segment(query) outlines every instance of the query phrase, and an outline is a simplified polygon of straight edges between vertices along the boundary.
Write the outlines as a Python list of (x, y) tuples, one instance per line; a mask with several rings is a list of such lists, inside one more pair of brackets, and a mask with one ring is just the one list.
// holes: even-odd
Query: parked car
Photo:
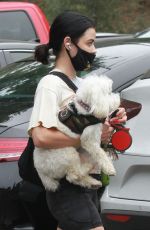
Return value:
[(96, 34), (96, 38), (105, 38), (109, 37), (107, 38), (112, 37), (116, 37), (121, 36), (126, 34), (113, 33), (109, 32), (97, 32)]
[[(150, 44), (125, 44), (101, 48), (97, 49), (97, 56), (90, 70), (79, 73), (80, 77), (85, 77), (95, 71), (98, 75), (105, 74), (114, 80), (113, 90), (120, 92), (125, 99), (127, 99), (126, 104), (127, 111), (130, 119), (127, 124), (131, 129), (131, 133), (133, 137), (133, 145), (128, 151), (120, 156), (119, 160), (115, 163), (118, 173), (116, 177), (113, 177), (102, 198), (101, 207), (103, 219), (106, 229), (111, 230), (116, 221), (112, 220), (110, 225), (110, 219), (106, 217), (113, 209), (117, 213), (125, 212), (126, 208), (126, 203), (130, 206), (129, 209), (133, 212), (138, 209), (138, 214), (146, 218), (145, 211), (150, 214), (150, 202), (145, 198), (149, 196), (149, 183), (147, 177), (148, 169), (150, 168), (149, 159), (150, 155), (148, 150), (149, 144), (149, 132), (147, 128), (149, 124), (149, 116), (150, 106), (149, 102), (150, 74)], [(24, 224), (30, 221), (25, 208), (24, 210), (23, 201), (18, 197), (19, 185), (21, 179), (19, 176), (17, 162), (27, 142), (27, 128), (33, 104), (33, 99), (36, 87), (40, 79), (52, 69), (53, 64), (45, 66), (31, 59), (28, 59), (11, 64), (4, 68), (0, 69), (0, 159), (0, 229), (4, 229), (10, 225), (13, 229), (23, 229)], [(130, 186), (125, 187), (129, 180), (134, 182), (130, 184), (136, 188), (133, 191)], [(118, 229), (123, 229), (122, 222), (116, 222), (120, 224)], [(142, 185), (140, 188), (137, 177), (140, 178)], [(121, 206), (112, 202), (117, 199)], [(9, 202), (7, 200), (9, 190), (10, 197)], [(11, 196), (11, 194), (16, 194), (15, 199)], [(140, 165), (140, 170), (137, 169), (137, 165)], [(120, 184), (122, 185), (120, 194)], [(29, 229), (30, 223), (26, 229)], [(149, 218), (146, 222), (149, 223)], [(129, 230), (132, 228), (125, 228)], [(144, 168), (146, 164), (146, 169)], [(128, 202), (130, 198), (130, 203)]]
[(12, 41), (0, 40), (0, 68), (4, 67), (5, 66), (14, 62), (17, 62), (23, 59), (31, 57), (33, 61), (35, 47), (41, 43), (34, 42), (30, 42), (16, 41), (17, 42)]
[[(148, 230), (150, 225), (149, 215), (150, 213), (150, 184), (148, 179), (150, 171), (150, 151), (149, 153), (150, 145), (149, 139), (150, 133), (149, 128), (150, 122), (149, 118), (150, 106), (149, 97), (150, 99), (150, 65), (149, 59), (145, 58), (150, 50), (150, 44), (147, 43), (143, 44), (128, 44), (104, 48), (100, 49), (102, 64), (107, 70), (103, 71), (114, 80), (114, 89), (120, 92), (122, 98), (133, 101), (139, 102), (142, 105), (141, 112), (139, 108), (139, 113), (127, 122), (127, 127), (130, 127), (131, 133), (133, 140), (132, 146), (124, 153), (119, 155), (119, 160), (115, 161), (115, 166), (117, 171), (117, 175), (111, 178), (109, 186), (107, 186), (101, 200), (101, 210), (104, 224), (106, 230), (126, 230), (124, 229), (133, 230)], [(119, 81), (123, 81), (120, 87), (115, 83)]]
[(126, 42), (128, 43), (131, 42), (145, 42), (143, 43), (148, 42), (149, 44), (150, 40), (150, 28), (148, 28), (144, 30), (136, 33), (129, 34), (125, 34), (109, 33), (96, 33), (96, 36), (95, 45), (97, 48), (102, 47), (115, 45), (122, 44)]
[(135, 38), (150, 38), (150, 28), (148, 28), (144, 30), (136, 33), (135, 36)]
[(133, 34), (127, 34), (113, 33), (97, 32), (96, 35), (95, 45), (97, 48), (110, 45), (110, 46), (114, 44), (118, 44), (119, 42), (121, 43), (122, 41), (122, 43), (127, 40), (127, 41), (133, 38)]
[(49, 34), (50, 26), (48, 21), (43, 11), (35, 4), (27, 2), (14, 2), (8, 1), (10, 2), (0, 2), (0, 39), (17, 40), (28, 41), (32, 41), (39, 42), (43, 44), (48, 43)]

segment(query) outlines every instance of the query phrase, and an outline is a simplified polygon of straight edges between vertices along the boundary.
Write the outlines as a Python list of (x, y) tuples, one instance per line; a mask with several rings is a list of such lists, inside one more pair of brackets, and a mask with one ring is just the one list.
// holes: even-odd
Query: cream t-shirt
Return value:
[[(37, 127), (41, 125), (46, 128), (51, 128), (53, 127), (58, 128), (57, 120), (57, 116), (58, 112), (62, 106), (66, 104), (74, 95), (74, 91), (71, 89), (69, 87), (66, 83), (57, 76), (50, 73), (41, 79), (38, 85), (35, 93), (33, 110), (32, 110), (28, 131), (28, 132), (31, 137), (31, 132), (32, 128)], [(85, 150), (81, 148), (78, 150), (80, 154), (81, 160), (86, 161), (88, 161), (88, 155), (87, 155)], [(78, 88), (83, 80), (84, 79), (78, 78), (80, 77), (76, 77), (72, 79), (73, 82)], [(44, 153), (45, 149), (35, 147), (36, 151), (41, 151)], [(95, 169), (91, 172), (94, 173), (98, 173), (95, 166)], [(57, 71), (59, 71), (58, 68)]]
[[(40, 125), (47, 128), (55, 127), (57, 128), (58, 127), (57, 122), (57, 115), (60, 108), (68, 99), (73, 97), (74, 93), (75, 92), (71, 89), (69, 87), (66, 83), (57, 76), (52, 74), (48, 74), (40, 80), (35, 93), (33, 110), (32, 110), (28, 131), (30, 136), (31, 134), (31, 129)], [(79, 83), (82, 79), (76, 77), (73, 81), (75, 84), (77, 80), (77, 88), (79, 85)]]

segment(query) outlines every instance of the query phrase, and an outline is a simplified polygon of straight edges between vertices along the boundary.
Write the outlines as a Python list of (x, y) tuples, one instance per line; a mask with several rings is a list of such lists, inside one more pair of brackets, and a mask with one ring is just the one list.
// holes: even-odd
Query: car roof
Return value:
[(40, 44), (41, 43), (34, 42), (30, 42), (18, 41), (0, 40), (0, 49), (34, 49), (36, 46)]
[(27, 7), (28, 6), (32, 7), (33, 3), (17, 1), (13, 1), (9, 2), (5, 1), (1, 1), (3, 2), (0, 2), (1, 10), (8, 9), (10, 9), (10, 7), (14, 7), (14, 9), (22, 7)]
[(97, 32), (96, 35), (97, 39), (99, 37), (103, 37), (116, 36), (121, 35), (117, 33), (105, 32)]

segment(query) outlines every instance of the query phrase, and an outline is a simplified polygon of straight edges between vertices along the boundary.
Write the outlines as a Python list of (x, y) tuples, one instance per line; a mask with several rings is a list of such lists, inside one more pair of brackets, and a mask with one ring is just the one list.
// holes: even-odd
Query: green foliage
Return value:
[(46, 15), (50, 23), (51, 23), (56, 16), (61, 12), (65, 10), (71, 10), (80, 12), (94, 19), (96, 26), (97, 31), (108, 32), (133, 33), (144, 29), (149, 26), (150, 16), (149, 12), (150, 10), (150, 1), (146, 0), (33, 0), (28, 2), (33, 2), (39, 5), (42, 9)]

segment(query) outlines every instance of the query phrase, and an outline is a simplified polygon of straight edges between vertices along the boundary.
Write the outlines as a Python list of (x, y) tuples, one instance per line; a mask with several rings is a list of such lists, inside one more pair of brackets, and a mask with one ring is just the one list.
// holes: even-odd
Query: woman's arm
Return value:
[[(68, 147), (72, 146), (78, 148), (80, 145), (80, 137), (74, 138), (72, 138), (64, 134), (55, 128), (52, 128), (48, 129), (41, 126), (39, 126), (32, 129), (32, 135), (33, 141), (35, 145), (36, 146), (40, 148), (59, 148)], [(109, 123), (107, 120), (103, 126), (103, 130), (102, 133), (101, 140), (103, 143), (107, 142), (110, 138), (111, 134), (114, 129)], [(125, 122), (126, 122), (127, 118), (126, 113), (124, 108), (119, 108), (119, 110), (115, 118), (110, 119), (113, 120), (119, 119), (118, 120), (120, 123)]]
[(33, 140), (34, 143), (36, 147), (43, 148), (54, 148), (54, 149), (73, 146), (74, 147), (78, 148), (80, 145), (80, 137), (74, 138), (72, 138), (64, 134), (55, 128), (52, 128), (48, 129), (44, 127), (40, 126), (33, 128), (31, 132)]

